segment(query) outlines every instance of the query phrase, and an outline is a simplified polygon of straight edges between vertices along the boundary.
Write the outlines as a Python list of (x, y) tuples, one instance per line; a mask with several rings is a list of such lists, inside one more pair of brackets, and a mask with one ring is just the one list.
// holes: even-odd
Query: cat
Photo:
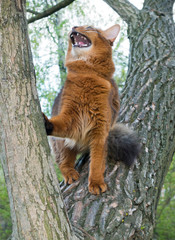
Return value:
[(44, 114), (46, 131), (48, 135), (60, 138), (52, 140), (53, 149), (60, 169), (66, 183), (70, 184), (79, 178), (79, 174), (74, 168), (76, 157), (78, 153), (83, 153), (90, 150), (90, 161), (88, 185), (89, 192), (93, 194), (99, 194), (107, 191), (107, 186), (104, 181), (105, 163), (107, 154), (111, 157), (124, 162), (128, 166), (132, 165), (139, 152), (139, 146), (136, 135), (130, 130), (123, 125), (116, 122), (120, 107), (118, 88), (115, 82), (112, 78), (115, 70), (114, 64), (112, 58), (112, 46), (120, 30), (120, 26), (117, 24), (104, 31), (90, 26), (74, 26), (69, 34), (68, 49), (65, 64), (67, 68), (67, 78), (63, 88), (56, 98), (52, 110), (52, 118), (48, 119)]

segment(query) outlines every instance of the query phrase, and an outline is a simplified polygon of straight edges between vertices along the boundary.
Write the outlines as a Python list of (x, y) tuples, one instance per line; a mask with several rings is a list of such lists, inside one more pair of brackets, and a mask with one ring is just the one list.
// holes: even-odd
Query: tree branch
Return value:
[(132, 4), (127, 0), (104, 0), (113, 10), (117, 12), (124, 21), (128, 24), (134, 19), (135, 21), (139, 12), (139, 10)]
[(42, 12), (37, 14), (36, 16), (32, 17), (28, 20), (28, 24), (34, 22), (38, 20), (46, 17), (58, 11), (63, 8), (64, 8), (76, 0), (64, 0), (60, 2), (54, 6)]
[(158, 15), (163, 15), (161, 14), (166, 15), (164, 14), (172, 15), (173, 13), (173, 7), (175, 0), (167, 0), (159, 1), (145, 0), (143, 6), (144, 9), (150, 9), (156, 13)]
[(26, 9), (27, 12), (31, 13), (36, 15), (40, 13), (38, 12), (30, 9)]

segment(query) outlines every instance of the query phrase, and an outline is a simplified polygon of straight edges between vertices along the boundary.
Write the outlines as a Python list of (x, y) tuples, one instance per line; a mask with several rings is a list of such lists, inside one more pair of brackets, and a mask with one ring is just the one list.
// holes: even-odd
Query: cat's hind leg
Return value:
[(64, 178), (65, 183), (70, 184), (71, 184), (79, 178), (79, 173), (74, 169), (77, 152), (76, 147), (72, 148), (71, 148), (67, 146), (66, 147), (65, 140), (57, 139), (56, 138), (51, 140), (53, 150), (55, 155), (56, 161), (61, 172)]

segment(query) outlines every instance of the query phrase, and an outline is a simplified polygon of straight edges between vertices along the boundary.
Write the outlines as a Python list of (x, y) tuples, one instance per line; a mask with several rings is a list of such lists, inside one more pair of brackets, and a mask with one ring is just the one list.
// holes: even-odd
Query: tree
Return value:
[(56, 175), (53, 169), (52, 160), (49, 154), (49, 149), (45, 132), (35, 85), (35, 78), (30, 49), (30, 45), (27, 33), (27, 24), (25, 16), (25, 8), (24, 1), (18, 1), (2, 0), (0, 3), (1, 14), (0, 27), (1, 37), (0, 46), (1, 50), (0, 81), (0, 103), (1, 107), (0, 112), (0, 156), (6, 181), (10, 203), (13, 228), (13, 232), (12, 239), (77, 239), (73, 233), (64, 208), (57, 180)]
[[(87, 188), (87, 163), (82, 167), (80, 180), (68, 187), (62, 187), (62, 191), (69, 217), (73, 225), (85, 230), (97, 239), (150, 239), (152, 235), (157, 205), (164, 178), (171, 162), (175, 147), (175, 83), (174, 79), (175, 71), (174, 49), (175, 45), (175, 30), (172, 15), (173, 0), (163, 0), (155, 1), (145, 0), (143, 9), (140, 11), (126, 0), (107, 1), (113, 9), (117, 11), (128, 24), (128, 31), (130, 42), (130, 48), (129, 67), (127, 79), (121, 98), (121, 107), (120, 121), (133, 126), (139, 133), (143, 145), (141, 157), (136, 163), (133, 169), (128, 169), (120, 164), (115, 164), (111, 158), (107, 165), (105, 180), (108, 184), (108, 191), (101, 196), (94, 196), (89, 194)], [(60, 205), (55, 196), (55, 192), (50, 190), (50, 186), (58, 191), (51, 161), (44, 149), (48, 149), (38, 105), (38, 101), (35, 93), (34, 80), (31, 85), (29, 80), (34, 76), (31, 61), (30, 51), (27, 50), (25, 24), (19, 17), (23, 15), (23, 7), (18, 0), (17, 5), (10, 5), (10, 1), (3, 0), (1, 5), (4, 15), (0, 24), (0, 29), (3, 39), (9, 31), (9, 38), (1, 42), (2, 55), (1, 78), (1, 93), (0, 97), (2, 109), (0, 115), (1, 119), (0, 138), (1, 155), (11, 201), (12, 215), (14, 222), (14, 232), (18, 230), (16, 219), (21, 223), (18, 212), (25, 209), (30, 211), (33, 205), (43, 213), (44, 203), (43, 199), (54, 199), (55, 207)], [(34, 192), (38, 199), (27, 197), (32, 188), (25, 189), (33, 183), (33, 189), (38, 182), (38, 187), (42, 186), (41, 196)], [(53, 212), (48, 201), (46, 213), (55, 213), (56, 220), (62, 210)], [(19, 204), (25, 197), (19, 193), (18, 182), (26, 196), (23, 204)], [(13, 47), (9, 52), (8, 47), (13, 39)], [(11, 32), (11, 22), (16, 26)], [(21, 220), (29, 219), (26, 210), (26, 215)], [(16, 47), (18, 47), (18, 54), (14, 55)], [(48, 181), (48, 176), (52, 177), (54, 181)], [(17, 40), (21, 40), (20, 44), (15, 45)], [(49, 234), (50, 225), (46, 224)], [(20, 27), (24, 36), (20, 39), (21, 34)], [(7, 8), (12, 11), (3, 11)], [(39, 206), (39, 197), (41, 197), (41, 201)], [(18, 6), (18, 14), (15, 13)], [(36, 172), (39, 168), (42, 172)], [(42, 198), (46, 191), (46, 197)], [(24, 96), (27, 91), (28, 97)], [(31, 168), (34, 163), (35, 169)], [(16, 158), (20, 155), (18, 162)], [(25, 69), (22, 63), (26, 64)], [(10, 189), (13, 183), (14, 188)], [(19, 35), (19, 39), (14, 38)], [(16, 183), (12, 182), (15, 178)], [(27, 54), (29, 51), (29, 60)], [(43, 158), (41, 162), (41, 153)], [(28, 180), (27, 184), (24, 179)]]

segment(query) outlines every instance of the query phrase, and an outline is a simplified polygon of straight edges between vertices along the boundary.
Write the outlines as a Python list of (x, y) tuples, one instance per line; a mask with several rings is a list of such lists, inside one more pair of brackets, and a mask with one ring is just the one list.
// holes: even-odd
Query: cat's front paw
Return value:
[(44, 113), (42, 113), (43, 115), (45, 126), (46, 131), (47, 135), (51, 135), (51, 134), (53, 130), (53, 124), (52, 124)]
[(98, 180), (93, 181), (92, 179), (89, 179), (89, 184), (88, 189), (89, 187), (89, 192), (93, 194), (98, 195), (100, 194), (100, 191), (102, 193), (106, 191), (107, 190), (107, 186), (104, 181), (105, 180), (101, 180), (97, 181)]

